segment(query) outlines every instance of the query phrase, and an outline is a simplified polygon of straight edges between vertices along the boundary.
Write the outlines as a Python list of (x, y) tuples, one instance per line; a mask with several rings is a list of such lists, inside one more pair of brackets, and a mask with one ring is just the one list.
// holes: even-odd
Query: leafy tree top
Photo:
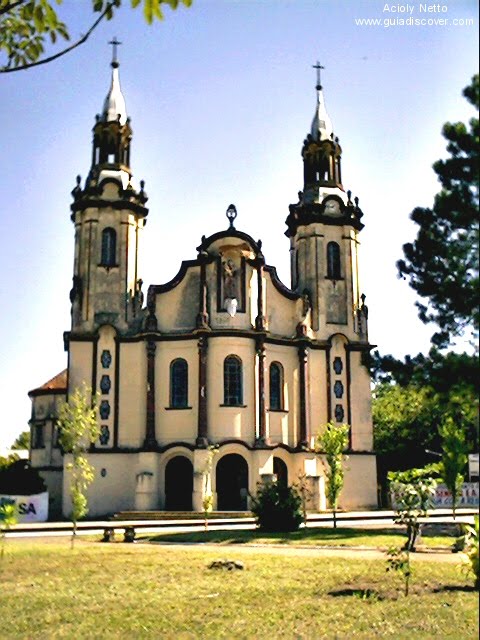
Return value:
[(91, 393), (89, 388), (84, 385), (82, 388), (77, 388), (69, 397), (68, 402), (63, 403), (60, 408), (58, 421), (59, 431), (59, 442), (64, 452), (72, 455), (74, 459), (82, 455), (88, 448), (99, 437), (98, 412), (95, 403), (90, 400)]
[[(410, 217), (419, 226), (416, 241), (403, 245), (404, 258), (397, 262), (399, 275), (408, 279), (410, 285), (422, 299), (416, 303), (420, 318), (424, 323), (436, 322), (440, 329), (431, 339), (434, 344), (444, 347), (458, 337), (472, 332), (474, 338), (478, 334), (479, 322), (478, 219), (479, 197), (479, 120), (477, 115), (470, 119), (468, 126), (461, 122), (444, 124), (443, 134), (447, 141), (448, 158), (434, 163), (433, 167), (441, 184), (441, 190), (435, 197), (432, 208), (415, 208)], [(479, 111), (479, 77), (477, 73), (462, 94)]]
[[(70, 40), (69, 28), (58, 16), (55, 6), (62, 4), (62, 0), (0, 0), (0, 53), (5, 55), (6, 61), (0, 64), (0, 72), (9, 72), (22, 70), (50, 62), (68, 53), (85, 42), (103, 19), (110, 20), (121, 7), (126, 4), (126, 0), (90, 0), (92, 12), (99, 15), (85, 33), (72, 44), (46, 56), (46, 48), (56, 44), (59, 39)], [(142, 5), (145, 21), (149, 24), (163, 19), (162, 4), (176, 10), (180, 2), (186, 6), (190, 6), (193, 0), (130, 0), (130, 6), (134, 9)]]
[(29, 449), (30, 445), (30, 431), (23, 431), (14, 441), (11, 447), (12, 450), (18, 450)]

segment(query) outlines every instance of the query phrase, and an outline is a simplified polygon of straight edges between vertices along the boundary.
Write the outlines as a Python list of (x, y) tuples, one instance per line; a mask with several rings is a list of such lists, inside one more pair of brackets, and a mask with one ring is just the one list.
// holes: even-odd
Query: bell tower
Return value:
[(109, 325), (119, 332), (125, 332), (138, 314), (143, 302), (142, 283), (138, 271), (138, 257), (141, 231), (144, 226), (148, 210), (145, 206), (147, 199), (142, 180), (139, 188), (134, 184), (130, 163), (130, 152), (132, 131), (120, 85), (117, 52), (118, 41), (115, 39), (110, 43), (113, 47), (111, 85), (104, 102), (101, 114), (97, 115), (93, 130), (92, 161), (90, 171), (83, 187), (80, 175), (72, 192), (71, 218), (75, 226), (75, 250), (73, 284), (70, 294), (72, 318), (72, 333), (94, 333), (101, 325)]
[[(310, 131), (303, 143), (304, 184), (297, 203), (290, 205), (286, 234), (290, 239), (292, 289), (298, 293), (307, 296), (312, 310), (312, 329), (317, 339), (325, 340), (335, 333), (343, 333), (351, 340), (366, 339), (366, 308), (359, 290), (358, 267), (358, 235), (363, 227), (361, 220), (363, 214), (358, 205), (358, 198), (352, 201), (350, 191), (345, 192), (342, 182), (341, 169), (342, 150), (326, 109), (320, 75), (323, 68), (317, 61), (316, 107)], [(361, 322), (362, 308), (365, 317)]]

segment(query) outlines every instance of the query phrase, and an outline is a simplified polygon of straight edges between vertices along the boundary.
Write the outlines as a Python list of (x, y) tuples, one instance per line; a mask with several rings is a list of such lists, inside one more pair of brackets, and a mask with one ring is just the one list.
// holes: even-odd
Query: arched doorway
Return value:
[(166, 466), (165, 473), (165, 510), (176, 511), (192, 511), (193, 476), (193, 466), (189, 459), (181, 455), (179, 455), (169, 460)]
[(278, 457), (274, 457), (273, 462), (273, 471), (277, 478), (277, 482), (286, 486), (288, 486), (288, 469), (286, 463), (282, 459)]
[(216, 466), (216, 473), (217, 509), (220, 511), (243, 511), (247, 509), (248, 493), (248, 465), (245, 459), (239, 454), (228, 454), (221, 458)]

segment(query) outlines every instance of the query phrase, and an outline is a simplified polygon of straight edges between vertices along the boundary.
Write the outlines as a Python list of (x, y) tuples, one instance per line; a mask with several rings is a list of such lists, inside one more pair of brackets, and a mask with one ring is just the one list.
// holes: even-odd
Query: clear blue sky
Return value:
[[(451, 0), (443, 13), (420, 14), (420, 3), (411, 2), (413, 17), (442, 18), (451, 22), (440, 26), (359, 26), (354, 19), (409, 17), (385, 11), (385, 3), (377, 0), (195, 0), (191, 9), (165, 10), (166, 20), (148, 27), (139, 10), (121, 9), (114, 21), (103, 24), (86, 44), (57, 62), (36, 69), (0, 76), (0, 120), (2, 125), (0, 237), (1, 300), (0, 331), (1, 446), (7, 446), (27, 425), (31, 408), (26, 392), (40, 385), (67, 366), (61, 333), (69, 328), (69, 296), (73, 262), (73, 231), (69, 208), (76, 174), (87, 175), (91, 156), (91, 130), (110, 84), (110, 50), (107, 44), (114, 34), (124, 43), (119, 49), (121, 82), (133, 128), (132, 166), (136, 179), (145, 179), (150, 211), (144, 237), (141, 274), (146, 285), (165, 282), (177, 272), (181, 260), (193, 258), (201, 236), (226, 228), (225, 209), (232, 201), (239, 211), (236, 227), (263, 241), (267, 262), (276, 266), (283, 281), (290, 285), (288, 250), (284, 221), (302, 185), (301, 143), (310, 126), (315, 104), (315, 75), (311, 66), (318, 58), (326, 68), (322, 75), (327, 108), (342, 145), (344, 186), (360, 198), (366, 227), (362, 233), (361, 277), (370, 310), (370, 339), (383, 352), (402, 356), (428, 350), (432, 327), (424, 327), (416, 317), (414, 292), (396, 276), (395, 261), (402, 256), (401, 245), (415, 238), (415, 228), (407, 217), (416, 205), (430, 206), (438, 187), (431, 164), (446, 153), (441, 128), (445, 121), (466, 120), (473, 113), (460, 93), (478, 68), (477, 0)], [(89, 0), (65, 0), (59, 9), (75, 38), (86, 31), (92, 19)], [(453, 26), (454, 19), (473, 19), (473, 26)]]

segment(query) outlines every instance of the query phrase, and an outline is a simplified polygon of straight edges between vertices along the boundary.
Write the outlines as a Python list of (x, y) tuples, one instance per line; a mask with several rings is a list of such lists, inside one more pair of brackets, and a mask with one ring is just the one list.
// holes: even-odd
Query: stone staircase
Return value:
[[(162, 511), (121, 511), (113, 515), (111, 519), (120, 521), (131, 520), (204, 520), (204, 512), (198, 512), (188, 511), (184, 512)], [(214, 511), (209, 514), (208, 520), (223, 519), (252, 518), (252, 512), (227, 511)]]

